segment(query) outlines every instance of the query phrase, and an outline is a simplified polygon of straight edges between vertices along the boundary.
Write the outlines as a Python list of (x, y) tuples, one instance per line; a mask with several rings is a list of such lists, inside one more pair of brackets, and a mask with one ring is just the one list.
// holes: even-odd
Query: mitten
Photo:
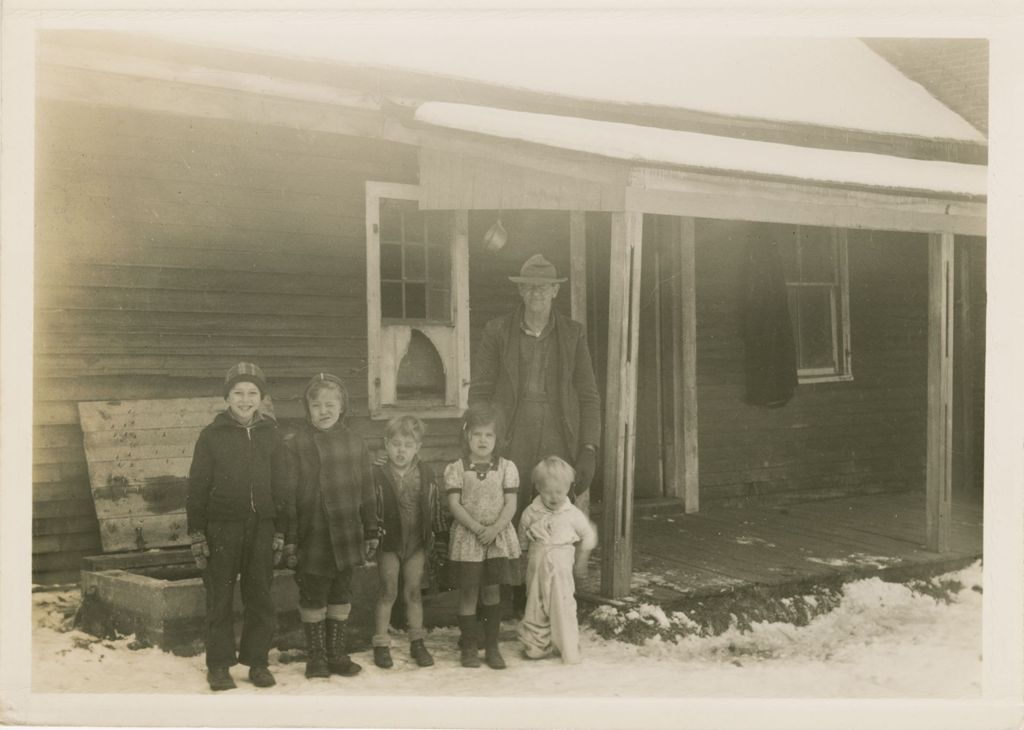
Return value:
[(280, 563), (284, 547), (284, 535), (281, 533), (275, 533), (272, 543), (273, 563), (274, 566), (278, 566)]
[(201, 570), (205, 570), (210, 553), (205, 534), (201, 532), (190, 533), (191, 543), (191, 552), (196, 566)]
[(283, 549), (284, 562), (286, 567), (291, 569), (295, 569), (298, 563), (297, 554), (297, 546), (293, 544), (286, 544)]

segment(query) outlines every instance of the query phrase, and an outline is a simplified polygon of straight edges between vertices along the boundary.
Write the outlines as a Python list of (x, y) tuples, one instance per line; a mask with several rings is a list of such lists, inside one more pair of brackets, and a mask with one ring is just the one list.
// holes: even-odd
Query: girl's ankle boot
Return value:
[(345, 622), (331, 619), (327, 619), (326, 626), (326, 644), (327, 664), (331, 673), (347, 677), (354, 676), (360, 672), (361, 666), (350, 659), (345, 650)]
[(477, 627), (478, 622), (476, 615), (464, 616), (459, 614), (458, 621), (461, 633), (460, 644), (460, 656), (462, 667), (480, 667), (481, 663), (477, 651), (478, 634)]
[(305, 633), (307, 652), (307, 659), (305, 673), (306, 678), (329, 678), (331, 673), (327, 664), (326, 651), (325, 620), (315, 623), (302, 623)]
[(484, 631), (485, 662), (493, 669), (506, 669), (506, 664), (500, 652), (499, 643), (501, 604), (483, 606), (481, 612)]

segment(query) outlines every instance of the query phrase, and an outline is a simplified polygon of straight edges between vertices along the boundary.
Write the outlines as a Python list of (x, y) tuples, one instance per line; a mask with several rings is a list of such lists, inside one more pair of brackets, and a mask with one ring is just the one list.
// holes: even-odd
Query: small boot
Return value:
[(306, 678), (328, 678), (331, 673), (327, 663), (326, 654), (325, 620), (314, 623), (308, 622), (303, 624), (306, 639), (307, 655), (305, 674)]
[(410, 647), (410, 654), (419, 667), (428, 667), (434, 665), (434, 660), (430, 652), (426, 649), (425, 644), (423, 639), (416, 639), (411, 642)]
[(390, 652), (390, 648), (386, 646), (374, 646), (373, 649), (374, 662), (376, 666), (387, 670), (393, 666), (393, 660)]
[(484, 605), (481, 611), (484, 636), (485, 660), (488, 666), (494, 669), (506, 669), (506, 664), (500, 652), (498, 641), (500, 629), (500, 623), (501, 603), (492, 605)]
[(345, 622), (331, 619), (326, 620), (326, 642), (327, 664), (331, 673), (347, 677), (354, 676), (359, 673), (362, 666), (352, 661), (344, 649), (344, 636)]
[(459, 615), (458, 620), (461, 633), (460, 644), (460, 658), (462, 666), (475, 668), (482, 666), (477, 651), (478, 635), (477, 618), (476, 614), (467, 616)]

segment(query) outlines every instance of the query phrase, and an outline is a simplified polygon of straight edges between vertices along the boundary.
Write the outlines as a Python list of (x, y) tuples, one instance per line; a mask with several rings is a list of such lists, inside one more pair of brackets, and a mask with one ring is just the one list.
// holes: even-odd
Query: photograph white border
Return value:
[[(0, 218), (0, 521), (0, 651), (0, 721), (7, 723), (163, 726), (530, 727), (748, 728), (752, 727), (821, 728), (842, 727), (961, 728), (1016, 727), (1021, 723), (1024, 688), (1024, 392), (1024, 350), (1021, 346), (1024, 275), (1024, 14), (1018, 2), (822, 2), (792, 5), (775, 2), (722, 2), (718, 9), (667, 9), (669, 3), (647, 4), (648, 10), (613, 11), (618, 2), (562, 4), (563, 12), (598, 15), (618, 24), (640, 16), (685, 18), (690, 34), (891, 37), (987, 37), (990, 41), (990, 96), (985, 453), (983, 661), (983, 698), (976, 700), (778, 700), (626, 698), (500, 698), (295, 696), (126, 695), (61, 695), (31, 693), (31, 493), (34, 140), (34, 30), (51, 27), (153, 29), (229, 20), (240, 32), (248, 24), (312, 17), (308, 13), (379, 7), (378, 3), (303, 3), (308, 10), (256, 16), (252, 3), (199, 1), (157, 7), (150, 3), (119, 2), (120, 11), (107, 11), (91, 0), (57, 3), (7, 2), (2, 15), (2, 214)], [(288, 8), (288, 2), (261, 2), (259, 8)], [(405, 2), (403, 6), (429, 9), (437, 3)], [(487, 5), (458, 3), (468, 11)], [(551, 3), (536, 3), (550, 17)]]

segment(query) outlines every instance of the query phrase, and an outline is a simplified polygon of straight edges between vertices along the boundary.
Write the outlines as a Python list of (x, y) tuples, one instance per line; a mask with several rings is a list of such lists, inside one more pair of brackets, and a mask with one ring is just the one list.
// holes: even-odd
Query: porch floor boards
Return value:
[[(958, 500), (953, 503), (952, 551), (941, 554), (925, 549), (925, 496), (922, 490), (790, 503), (778, 506), (708, 507), (690, 516), (679, 511), (636, 515), (632, 593), (665, 606), (700, 596), (712, 595), (743, 587), (776, 586), (860, 578), (877, 575), (901, 578), (950, 570), (967, 564), (982, 556), (982, 507), (978, 501)], [(582, 598), (600, 595), (599, 560), (594, 559), (590, 576), (578, 586)]]

